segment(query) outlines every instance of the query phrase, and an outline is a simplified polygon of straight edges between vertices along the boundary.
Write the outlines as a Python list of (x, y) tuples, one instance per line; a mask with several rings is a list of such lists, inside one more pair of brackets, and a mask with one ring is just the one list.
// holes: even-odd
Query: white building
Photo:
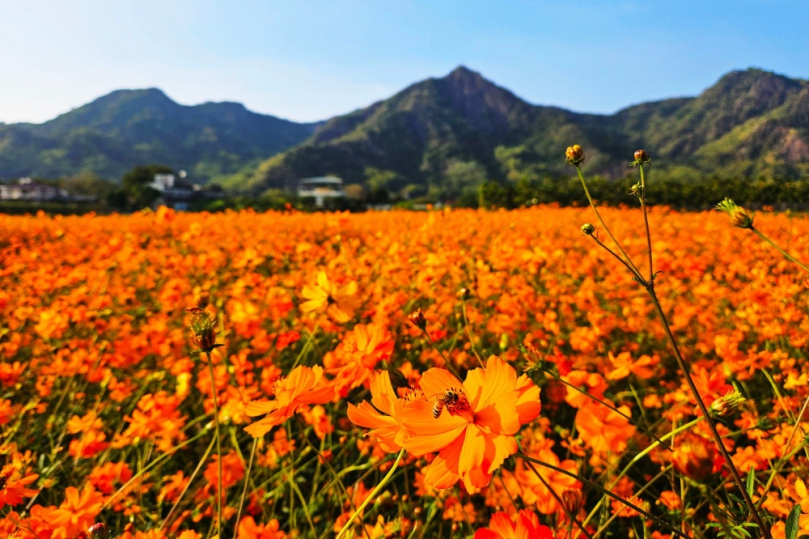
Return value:
[(30, 178), (20, 178), (16, 184), (0, 184), (0, 199), (5, 200), (49, 201), (64, 199), (68, 198), (69, 194), (66, 190), (50, 185), (40, 183), (34, 181)]
[(332, 176), (327, 176), (323, 177), (316, 177), (303, 179), (299, 181), (298, 188), (298, 197), (314, 197), (317, 207), (323, 207), (325, 198), (345, 198), (345, 193), (342, 188), (343, 182), (340, 178)]

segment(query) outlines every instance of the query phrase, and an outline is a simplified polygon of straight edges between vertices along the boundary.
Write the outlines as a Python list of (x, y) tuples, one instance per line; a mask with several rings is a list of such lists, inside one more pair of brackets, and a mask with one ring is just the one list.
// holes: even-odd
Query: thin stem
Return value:
[[(572, 389), (584, 395), (607, 408), (631, 422), (634, 420), (630, 415), (625, 414), (614, 406), (612, 406), (605, 401), (589, 393), (549, 371), (544, 370), (553, 376), (555, 380)], [(665, 448), (666, 450), (670, 451), (673, 449), (663, 442), (663, 439), (659, 438), (643, 425), (637, 425), (640, 429), (643, 432), (649, 436)]]
[(404, 448), (399, 453), (393, 465), (387, 474), (368, 496), (345, 524), (338, 534), (336, 539), (340, 539), (345, 533), (353, 522), (362, 512), (372, 499), (374, 499), (391, 478), (396, 470), (404, 454)]
[(253, 441), (250, 458), (247, 470), (245, 477), (245, 481), (237, 514), (237, 518), (235, 524), (237, 528), (240, 522), (240, 519), (244, 505), (250, 477), (251, 472), (257, 447), (258, 438), (254, 438)]
[(468, 320), (466, 310), (466, 300), (462, 298), (462, 311), (465, 327), (468, 337), (470, 341), (470, 345), (473, 353), (476, 357), (481, 367), (485, 369), (484, 363), (481, 357), (477, 351), (474, 342), (474, 338), (471, 331)]
[(602, 227), (607, 233), (615, 244), (619, 250), (626, 262), (631, 268), (636, 275), (640, 276), (640, 273), (637, 268), (629, 257), (606, 225), (599, 213), (595, 204), (590, 194), (579, 165), (576, 165), (576, 169), (586, 195), (591, 207), (595, 213)]
[(583, 477), (573, 473), (565, 469), (528, 456), (521, 452), (517, 452), (515, 455), (523, 460), (535, 463), (578, 480), (597, 490), (602, 492), (613, 499), (625, 505), (666, 528), (674, 534), (685, 539), (689, 539), (686, 535), (669, 524), (640, 507), (593, 482)]
[(199, 472), (214, 446), (215, 440), (211, 440), (211, 441), (203, 456), (194, 471), (188, 479), (188, 481), (173, 505), (169, 513), (163, 521), (159, 529), (163, 529), (170, 521), (172, 516), (190, 487), (196, 476)]
[(648, 254), (649, 274), (648, 281), (652, 287), (654, 280), (653, 254), (651, 240), (650, 229), (648, 219), (646, 197), (646, 188), (643, 164), (638, 165), (640, 169), (641, 189), (640, 201), (643, 212), (644, 221), (647, 243)]
[[(662, 477), (673, 467), (671, 463), (643, 486), (634, 496), (638, 496), (644, 492), (653, 484)], [(625, 508), (626, 507), (622, 507), (611, 516), (593, 535), (594, 538), (599, 536), (609, 525), (612, 522), (616, 519)]]
[(800, 267), (805, 271), (809, 272), (809, 268), (782, 249), (769, 238), (761, 232), (755, 227), (752, 226), (749, 228), (761, 238), (767, 242), (782, 254), (785, 258), (794, 263)]
[(589, 236), (600, 246), (606, 250), (610, 254), (614, 257), (629, 270), (639, 282), (644, 285), (646, 284), (645, 281), (640, 274), (626, 263), (626, 261), (619, 256), (607, 246), (602, 242), (594, 235)]
[(425, 327), (422, 331), (429, 341), (434, 349), (438, 352), (447, 367), (456, 377), (460, 379), (460, 375), (457, 371), (454, 366), (450, 361), (448, 357), (440, 350), (435, 342), (429, 334)]
[(733, 461), (731, 456), (726, 448), (707, 407), (704, 402), (689, 371), (688, 366), (680, 351), (653, 287), (646, 287), (648, 291), (674, 353), (676, 359), (689, 388), (709, 426), (715, 441), (738, 488), (761, 532), (766, 539), (772, 539), (771, 535), (748, 492), (744, 483)]
[(216, 444), (218, 459), (217, 505), (218, 513), (217, 533), (220, 539), (222, 538), (222, 516), (223, 512), (222, 507), (222, 457), (218, 405), (218, 398), (212, 361), (211, 352), (206, 352), (211, 382), (211, 389), (213, 398), (215, 427), (216, 431)]
[(574, 522), (583, 534), (589, 539), (593, 539), (593, 536), (585, 529), (585, 524), (581, 523), (577, 517), (566, 507), (562, 499), (547, 481), (536, 469), (531, 461), (525, 461), (539, 480), (552, 495), (559, 505), (566, 513), (572, 522)]
[[(656, 441), (635, 456), (625, 467), (607, 488), (611, 490), (617, 485), (621, 478), (625, 476), (632, 467), (641, 459), (652, 451), (660, 444)], [(673, 437), (680, 433), (689, 429), (704, 419), (700, 417), (668, 433), (661, 438), (668, 439)], [(584, 522), (585, 526), (592, 519), (601, 503), (600, 501), (587, 517)]]

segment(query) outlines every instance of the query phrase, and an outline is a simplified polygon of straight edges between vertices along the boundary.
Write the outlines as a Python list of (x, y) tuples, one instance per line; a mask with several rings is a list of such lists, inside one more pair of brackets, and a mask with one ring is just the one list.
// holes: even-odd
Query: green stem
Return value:
[(245, 476), (245, 480), (242, 494), (235, 524), (236, 528), (238, 529), (242, 512), (244, 505), (250, 477), (251, 472), (257, 447), (258, 438), (254, 438), (253, 441), (250, 458), (247, 470)]
[(468, 337), (470, 340), (470, 345), (473, 353), (476, 357), (481, 367), (485, 369), (485, 365), (481, 357), (477, 351), (474, 342), (474, 338), (471, 331), (468, 320), (466, 310), (466, 300), (462, 298), (462, 311), (465, 327)]
[[(660, 445), (660, 441), (655, 441), (642, 451), (635, 456), (626, 466), (612, 482), (608, 489), (613, 489), (617, 484), (636, 463)], [(666, 440), (675, 436), (680, 433), (689, 429), (704, 419), (700, 417), (672, 431), (661, 437), (661, 440)], [(603, 496), (602, 499), (591, 512), (584, 521), (585, 526), (590, 521), (603, 501)]]
[(638, 278), (642, 278), (637, 268), (621, 246), (620, 244), (606, 225), (597, 209), (597, 208), (590, 194), (579, 165), (576, 165), (576, 169), (581, 182), (590, 205), (603, 229), (605, 230), (619, 250), (627, 264)]
[(379, 484), (374, 489), (358, 508), (345, 524), (338, 534), (336, 539), (340, 539), (348, 529), (352, 523), (362, 512), (372, 499), (374, 499), (391, 478), (396, 470), (401, 460), (404, 453), (404, 448), (399, 453), (393, 465), (389, 471)]
[(223, 513), (222, 502), (222, 457), (218, 405), (218, 399), (212, 360), (210, 352), (206, 352), (211, 382), (211, 386), (214, 408), (214, 415), (216, 434), (216, 444), (218, 459), (217, 503), (218, 517), (217, 530), (219, 539), (222, 539), (222, 517)]
[(794, 263), (800, 267), (805, 271), (809, 272), (809, 268), (782, 249), (769, 238), (761, 232), (755, 227), (751, 226), (750, 229), (760, 237), (772, 246), (782, 254), (785, 258)]
[(745, 484), (732, 460), (731, 456), (726, 448), (707, 407), (704, 402), (689, 371), (688, 366), (680, 351), (653, 287), (649, 286), (647, 290), (672, 348), (679, 367), (683, 374), (691, 393), (694, 397), (702, 414), (706, 420), (716, 443), (731, 474), (762, 535), (767, 539), (772, 539), (771, 535), (746, 488)]
[(576, 479), (599, 491), (613, 499), (625, 505), (657, 523), (683, 539), (689, 539), (687, 536), (669, 524), (640, 507), (593, 482), (583, 477), (573, 473), (565, 469), (528, 456), (521, 452), (516, 452), (516, 456), (526, 461), (541, 465), (562, 474)]
[(648, 282), (652, 285), (654, 280), (653, 257), (649, 223), (648, 224), (648, 219), (646, 197), (646, 187), (643, 163), (639, 165), (640, 170), (641, 186), (641, 192), (640, 201), (643, 212), (644, 222), (646, 234), (648, 252), (649, 274)]

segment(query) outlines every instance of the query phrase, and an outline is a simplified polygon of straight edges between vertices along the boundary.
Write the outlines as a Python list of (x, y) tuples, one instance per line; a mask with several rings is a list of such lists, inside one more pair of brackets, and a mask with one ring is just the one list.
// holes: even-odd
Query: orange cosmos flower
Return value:
[(35, 481), (39, 476), (35, 474), (25, 475), (23, 465), (15, 454), (15, 462), (4, 466), (0, 472), (0, 505), (0, 510), (6, 505), (15, 506), (21, 503), (23, 498), (35, 496), (39, 491), (34, 489), (27, 488), (27, 486)]
[(86, 485), (81, 492), (74, 487), (67, 487), (65, 491), (65, 500), (58, 509), (51, 511), (50, 523), (54, 528), (54, 539), (72, 539), (92, 525), (95, 521), (95, 517), (100, 513), (103, 501), (102, 496), (90, 485)]
[(344, 286), (339, 288), (332, 284), (325, 272), (318, 272), (317, 282), (316, 286), (306, 285), (302, 291), (302, 296), (308, 300), (300, 305), (301, 312), (307, 313), (326, 307), (327, 312), (337, 323), (344, 323), (353, 318), (357, 303), (355, 296), (357, 291), (357, 284), (353, 281)]
[(324, 365), (327, 373), (337, 376), (334, 381), (336, 390), (342, 398), (347, 395), (349, 390), (360, 386), (366, 383), (374, 369), (379, 362), (388, 360), (393, 352), (394, 342), (385, 328), (377, 324), (364, 325), (359, 323), (334, 352), (328, 353), (324, 359)]
[[(533, 469), (520, 459), (517, 463), (513, 474), (521, 490), (521, 497), (526, 504), (535, 504), (537, 511), (543, 514), (553, 514), (563, 510), (553, 493), (559, 496), (566, 491), (580, 489), (581, 485), (578, 480), (549, 468), (538, 465), (533, 465)], [(561, 468), (573, 473), (577, 473), (577, 464), (571, 460), (560, 461), (558, 456), (550, 449), (543, 448), (528, 455), (534, 458)], [(548, 486), (554, 491), (549, 491)]]
[(394, 391), (387, 371), (373, 375), (371, 382), (372, 405), (365, 401), (356, 406), (350, 403), (348, 405), (348, 417), (354, 423), (360, 426), (372, 429), (369, 434), (377, 437), (380, 445), (383, 450), (393, 453), (401, 450), (407, 431), (402, 423), (403, 411), (406, 400), (397, 397)]
[(473, 539), (553, 539), (553, 534), (549, 527), (540, 524), (537, 516), (529, 510), (522, 510), (512, 518), (506, 512), (499, 512), (494, 514), (491, 519), (488, 528), (482, 528), (477, 530)]
[(292, 370), (288, 377), (279, 378), (275, 383), (274, 390), (274, 400), (270, 401), (266, 400), (252, 401), (246, 406), (246, 414), (251, 417), (267, 414), (264, 418), (246, 427), (245, 430), (255, 438), (261, 437), (275, 426), (283, 423), (295, 413), (300, 406), (314, 404), (322, 404), (330, 401), (334, 396), (334, 385), (325, 378), (322, 367), (316, 366), (311, 368), (304, 366), (299, 366)]
[[(420, 384), (426, 399), (409, 402), (404, 408), (403, 423), (414, 435), (404, 440), (404, 447), (411, 453), (418, 456), (438, 451), (438, 455), (425, 470), (425, 483), (438, 488), (448, 488), (461, 479), (470, 493), (488, 484), (493, 473), (506, 458), (518, 451), (514, 436), (522, 425), (534, 419), (540, 411), (539, 390), (524, 374), (519, 380), (514, 369), (498, 357), (492, 356), (488, 361), (486, 369), (475, 369), (469, 372), (463, 384), (448, 371), (438, 368), (429, 369), (421, 379)], [(443, 412), (436, 417), (434, 412), (442, 410), (434, 402), (443, 402)]]
[(654, 373), (653, 368), (659, 360), (656, 355), (654, 358), (647, 355), (643, 355), (634, 362), (629, 352), (622, 352), (616, 357), (610, 351), (608, 357), (613, 366), (613, 370), (607, 373), (606, 378), (609, 380), (619, 380), (628, 377), (631, 373), (642, 379), (646, 379), (652, 377)]
[[(610, 453), (622, 453), (626, 448), (628, 439), (634, 435), (636, 429), (627, 418), (600, 403), (593, 401), (589, 401), (581, 406), (576, 416), (575, 423), (579, 431), (581, 439), (599, 456), (605, 456)], [(617, 408), (622, 413), (629, 417), (630, 411), (625, 405)], [(605, 399), (604, 402), (612, 405), (611, 401)]]

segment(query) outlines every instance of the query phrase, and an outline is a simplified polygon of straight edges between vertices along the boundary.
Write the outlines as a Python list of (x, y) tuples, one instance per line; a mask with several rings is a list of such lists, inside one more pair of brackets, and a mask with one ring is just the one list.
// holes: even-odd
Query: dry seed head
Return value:
[(580, 145), (574, 145), (566, 149), (565, 156), (567, 162), (572, 165), (577, 166), (585, 160), (585, 156), (583, 150)]

